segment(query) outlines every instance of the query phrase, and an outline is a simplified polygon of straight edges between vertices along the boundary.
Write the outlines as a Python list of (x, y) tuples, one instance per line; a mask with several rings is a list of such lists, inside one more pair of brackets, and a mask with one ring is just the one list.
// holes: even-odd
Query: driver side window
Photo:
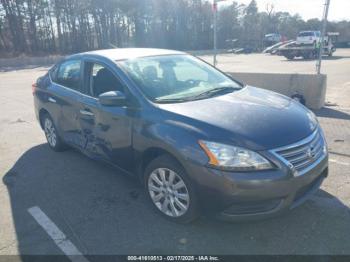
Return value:
[(89, 85), (90, 95), (94, 97), (97, 97), (102, 94), (106, 92), (113, 91), (119, 91), (123, 92), (123, 86), (119, 80), (108, 68), (103, 66), (103, 65), (96, 63), (90, 63), (91, 68), (90, 70)]

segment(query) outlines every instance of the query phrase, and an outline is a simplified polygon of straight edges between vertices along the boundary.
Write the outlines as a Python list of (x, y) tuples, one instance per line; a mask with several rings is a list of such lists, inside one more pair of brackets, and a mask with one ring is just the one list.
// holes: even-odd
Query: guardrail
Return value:
[(0, 68), (12, 68), (10, 67), (16, 68), (20, 67), (41, 66), (45, 66), (54, 64), (63, 59), (66, 56), (55, 55), (51, 55), (53, 56), (33, 57), (27, 57), (27, 56), (11, 58), (1, 58), (0, 61)]

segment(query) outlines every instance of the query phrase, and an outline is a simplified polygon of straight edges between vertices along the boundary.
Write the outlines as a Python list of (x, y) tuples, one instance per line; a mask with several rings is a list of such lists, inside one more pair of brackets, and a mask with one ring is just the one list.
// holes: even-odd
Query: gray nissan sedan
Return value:
[(324, 135), (314, 114), (298, 102), (279, 94), (243, 84), (201, 60), (183, 52), (157, 49), (114, 49), (82, 53), (68, 57), (51, 68), (47, 74), (37, 80), (33, 87), (36, 114), (50, 147), (57, 152), (70, 147), (75, 148), (93, 159), (103, 161), (139, 179), (145, 187), (146, 194), (155, 210), (172, 221), (185, 223), (193, 220), (201, 214), (214, 214), (226, 220), (243, 220), (268, 217), (298, 206), (317, 190), (328, 173), (328, 154)]

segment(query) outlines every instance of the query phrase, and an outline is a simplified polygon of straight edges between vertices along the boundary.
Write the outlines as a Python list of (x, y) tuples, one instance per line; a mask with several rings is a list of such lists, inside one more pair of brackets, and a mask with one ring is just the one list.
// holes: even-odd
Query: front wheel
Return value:
[(185, 171), (179, 163), (171, 157), (165, 155), (157, 158), (150, 163), (146, 169), (145, 174), (145, 185), (147, 193), (152, 204), (156, 209), (160, 213), (168, 219), (174, 222), (183, 223), (188, 223), (196, 219), (199, 215), (196, 195), (192, 184)]

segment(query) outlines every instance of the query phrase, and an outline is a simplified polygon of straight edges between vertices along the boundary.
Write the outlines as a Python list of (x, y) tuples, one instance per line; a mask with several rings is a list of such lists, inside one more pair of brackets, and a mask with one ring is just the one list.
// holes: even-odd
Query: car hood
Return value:
[(228, 94), (207, 99), (181, 103), (171, 104), (159, 104), (164, 113), (173, 114), (167, 119), (174, 119), (173, 123), (179, 122), (184, 126), (190, 126), (192, 130), (198, 130), (203, 139), (207, 139), (213, 141), (233, 144), (256, 150), (265, 150), (279, 147), (294, 143), (310, 135), (316, 127), (316, 124), (313, 113), (297, 102), (285, 96), (273, 92), (250, 86), (247, 86), (241, 90)]

